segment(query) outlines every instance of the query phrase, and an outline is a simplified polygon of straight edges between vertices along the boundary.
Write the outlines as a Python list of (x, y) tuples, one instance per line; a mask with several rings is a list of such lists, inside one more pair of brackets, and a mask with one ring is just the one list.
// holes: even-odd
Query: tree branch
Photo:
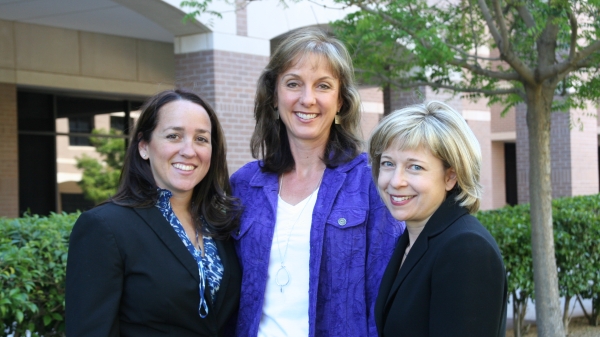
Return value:
[(484, 57), (482, 56), (469, 54), (469, 53), (459, 48), (449, 44), (446, 44), (448, 47), (456, 51), (464, 56), (465, 58), (470, 59), (480, 60), (487, 61), (501, 61), (501, 59), (499, 58)]
[(570, 60), (574, 58), (575, 56), (577, 45), (578, 23), (576, 18), (573, 13), (571, 8), (567, 6), (567, 11), (566, 11), (568, 16), (571, 28), (571, 33), (570, 48), (569, 55), (568, 59)]
[(400, 28), (410, 35), (414, 39), (427, 48), (431, 47), (428, 42), (418, 37), (418, 35), (413, 31), (409, 29), (404, 25), (400, 22), (389, 15), (381, 11), (370, 8), (361, 1), (357, 1), (359, 2), (354, 2), (350, 3), (357, 6), (366, 12), (380, 17), (384, 20), (391, 24), (395, 25), (395, 26)]
[(522, 2), (519, 2), (519, 4), (515, 6), (519, 14), (519, 15), (524, 22), (528, 28), (534, 28), (535, 26), (535, 22), (533, 17), (530, 12), (527, 8), (528, 7), (524, 6)]
[[(413, 82), (405, 83), (396, 81), (381, 73), (374, 73), (375, 77), (378, 78), (383, 82), (391, 84), (399, 88), (404, 89), (426, 86), (438, 89), (445, 89), (457, 92), (468, 93), (477, 93), (491, 96), (492, 95), (501, 95), (516, 94), (525, 100), (525, 93), (517, 88), (491, 90), (478, 88), (454, 86), (426, 81)], [(360, 72), (367, 72), (367, 71), (360, 69), (356, 69)]]
[(478, 3), (487, 25), (490, 32), (499, 49), (502, 59), (508, 63), (521, 77), (525, 81), (531, 84), (535, 84), (534, 72), (517, 57), (509, 48), (507, 31), (504, 20), (501, 16), (501, 11), (499, 8), (499, 0), (493, 0), (495, 6), (497, 7), (496, 14), (501, 20), (501, 24), (504, 28), (501, 34), (496, 27), (495, 24), (485, 0), (478, 0)]
[(519, 74), (515, 72), (498, 72), (485, 69), (479, 66), (479, 64), (470, 64), (465, 60), (458, 59), (454, 59), (449, 61), (450, 64), (466, 69), (476, 74), (493, 78), (497, 79), (510, 81), (513, 80), (520, 80)]
[(551, 67), (547, 67), (545, 71), (541, 71), (539, 76), (542, 81), (556, 74), (568, 73), (568, 72), (579, 69), (588, 67), (593, 65), (591, 62), (586, 60), (587, 58), (600, 51), (600, 40), (595, 40), (589, 45), (585, 48), (579, 52), (576, 52), (573, 57), (568, 59), (564, 62), (562, 62)]

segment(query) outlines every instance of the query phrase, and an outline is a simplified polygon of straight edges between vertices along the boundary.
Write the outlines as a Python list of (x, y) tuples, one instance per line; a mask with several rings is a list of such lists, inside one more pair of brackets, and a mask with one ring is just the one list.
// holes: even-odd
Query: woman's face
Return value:
[(326, 59), (318, 55), (312, 54), (307, 55), (293, 63), (293, 66), (281, 73), (278, 77), (276, 91), (276, 106), (279, 111), (280, 118), (286, 127), (290, 143), (298, 141), (306, 141), (326, 144), (329, 136), (330, 128), (336, 114), (342, 106), (342, 101), (340, 97), (340, 80), (333, 75)]
[(202, 106), (186, 100), (178, 100), (166, 104), (158, 111), (158, 123), (151, 135), (150, 142), (141, 141), (138, 147), (140, 155), (145, 159), (149, 160), (153, 176), (158, 187), (170, 190), (174, 197), (191, 197), (194, 188), (206, 175), (210, 166), (212, 150), (211, 137), (211, 122), (208, 114)]
[(422, 147), (415, 150), (399, 150), (397, 146), (393, 144), (382, 153), (378, 181), (379, 192), (394, 218), (405, 221), (408, 226), (424, 226), (428, 220), (445, 199), (446, 192), (451, 190), (456, 183), (456, 175), (453, 168), (445, 169), (441, 160), (433, 155), (429, 149)]

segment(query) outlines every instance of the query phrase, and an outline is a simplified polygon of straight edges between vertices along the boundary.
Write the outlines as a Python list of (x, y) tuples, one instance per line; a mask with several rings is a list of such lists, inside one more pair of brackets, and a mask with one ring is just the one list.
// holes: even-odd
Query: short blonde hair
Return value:
[(459, 113), (446, 104), (436, 101), (431, 101), (421, 104), (413, 105), (393, 112), (382, 120), (373, 132), (369, 141), (368, 148), (373, 178), (377, 184), (380, 168), (381, 153), (393, 145), (398, 145), (400, 150), (413, 150), (423, 146), (430, 150), (432, 154), (443, 162), (445, 168), (454, 168), (457, 178), (457, 183), (454, 189), (458, 189), (457, 201), (471, 213), (475, 212), (479, 209), (482, 192), (482, 188), (479, 182), (481, 167), (481, 151), (479, 143), (467, 123)]

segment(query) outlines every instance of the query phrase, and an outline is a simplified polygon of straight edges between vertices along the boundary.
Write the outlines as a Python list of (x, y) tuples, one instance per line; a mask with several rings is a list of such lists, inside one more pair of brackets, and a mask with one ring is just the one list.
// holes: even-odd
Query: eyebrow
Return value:
[[(324, 76), (322, 77), (317, 79), (317, 81), (330, 80), (339, 80), (338, 78), (331, 76)], [(296, 78), (300, 78), (301, 76), (295, 73), (285, 73), (287, 74), (283, 74), (281, 78), (283, 79), (290, 76)]]
[[(184, 128), (182, 127), (177, 126), (173, 126), (171, 127), (167, 127), (162, 130), (164, 131), (169, 130), (180, 131), (184, 131)], [(202, 129), (195, 129), (195, 132), (200, 133), (206, 133), (211, 134), (211, 132), (210, 130)]]

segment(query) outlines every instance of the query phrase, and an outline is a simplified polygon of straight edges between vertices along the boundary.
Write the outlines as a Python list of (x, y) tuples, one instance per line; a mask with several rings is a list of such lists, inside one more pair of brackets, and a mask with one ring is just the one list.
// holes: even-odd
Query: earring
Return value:
[[(341, 124), (341, 117), (340, 115), (336, 113), (335, 117), (334, 118), (334, 123), (337, 124)], [(339, 114), (339, 111), (338, 112)]]
[(147, 154), (143, 154), (140, 156), (144, 159), (148, 158), (147, 157)]
[(276, 118), (277, 120), (281, 117), (279, 117), (278, 107), (274, 107), (274, 110), (276, 114)]

